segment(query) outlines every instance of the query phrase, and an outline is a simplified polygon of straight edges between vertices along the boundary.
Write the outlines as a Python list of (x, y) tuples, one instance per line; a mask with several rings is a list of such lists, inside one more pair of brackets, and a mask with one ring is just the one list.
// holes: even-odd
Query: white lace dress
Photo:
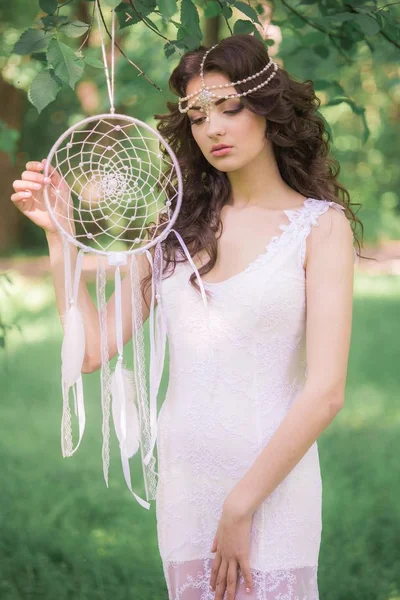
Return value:
[[(200, 294), (187, 282), (192, 271), (189, 262), (177, 264), (175, 274), (162, 280), (162, 298), (169, 344), (170, 370), (168, 390), (158, 418), (158, 480), (156, 504), (158, 540), (170, 600), (213, 600), (215, 596), (209, 586), (214, 555), (211, 550), (225, 499), (233, 487), (244, 475), (273, 435), (304, 385), (306, 373), (305, 334), (306, 310), (304, 262), (307, 236), (322, 214), (331, 209), (343, 210), (341, 206), (333, 202), (308, 198), (300, 209), (282, 211), (281, 234), (273, 237), (263, 252), (242, 272), (220, 283), (203, 283), (213, 293), (209, 327), (206, 322)], [(240, 572), (236, 600), (318, 600), (317, 569), (322, 527), (321, 516), (322, 489), (317, 442), (315, 442), (297, 465), (255, 512), (252, 523), (250, 561), (253, 584), (252, 594), (245, 594), (245, 582)]]

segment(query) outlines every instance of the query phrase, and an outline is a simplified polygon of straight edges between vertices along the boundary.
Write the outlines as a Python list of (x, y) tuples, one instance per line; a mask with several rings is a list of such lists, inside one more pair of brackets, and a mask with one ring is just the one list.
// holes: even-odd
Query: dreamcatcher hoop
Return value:
[[(182, 191), (183, 187), (182, 176), (178, 161), (170, 146), (158, 132), (143, 121), (130, 116), (116, 113), (112, 114), (108, 113), (101, 113), (84, 119), (72, 126), (61, 135), (52, 147), (47, 157), (44, 172), (44, 177), (49, 177), (52, 171), (51, 163), (56, 156), (57, 151), (65, 140), (67, 139), (78, 130), (91, 123), (104, 121), (107, 122), (114, 121), (118, 122), (117, 127), (122, 127), (118, 124), (123, 121), (128, 124), (143, 128), (156, 137), (160, 145), (163, 145), (175, 169), (174, 173), (177, 179), (177, 191), (174, 199), (176, 203), (174, 209), (174, 213), (169, 219), (167, 225), (163, 228), (162, 239), (166, 238), (176, 220), (182, 203)], [(53, 221), (61, 233), (66, 237), (68, 241), (85, 251), (89, 251), (98, 254), (107, 254), (107, 250), (99, 250), (88, 245), (78, 240), (65, 229), (61, 225), (53, 210), (53, 204), (50, 198), (50, 183), (44, 187), (44, 195), (46, 207)], [(156, 244), (161, 239), (158, 237), (139, 247), (123, 251), (128, 255), (138, 252), (143, 252)], [(53, 190), (57, 193), (57, 187)]]
[[(161, 293), (163, 266), (162, 243), (171, 231), (175, 234), (198, 280), (204, 305), (208, 310), (208, 302), (200, 275), (180, 234), (173, 227), (182, 203), (182, 178), (179, 164), (171, 148), (158, 132), (142, 121), (126, 115), (114, 113), (114, 60), (115, 10), (112, 11), (111, 80), (107, 63), (98, 0), (95, 4), (108, 92), (110, 100), (110, 114), (104, 113), (83, 119), (64, 132), (52, 147), (46, 161), (44, 176), (54, 178), (44, 188), (45, 205), (64, 240), (65, 314), (63, 318), (64, 336), (61, 353), (63, 409), (61, 424), (61, 444), (63, 457), (72, 456), (80, 445), (85, 427), (82, 369), (85, 355), (85, 330), (83, 318), (79, 310), (78, 294), (84, 253), (89, 252), (97, 255), (96, 295), (97, 299), (101, 345), (101, 394), (103, 443), (102, 448), (103, 474), (108, 487), (109, 450), (111, 399), (114, 425), (119, 444), (124, 477), (129, 490), (141, 506), (149, 510), (149, 500), (156, 498), (156, 478), (154, 450), (157, 434), (157, 397), (165, 360), (166, 326)], [(149, 317), (150, 358), (150, 396), (148, 402), (145, 361), (141, 285), (137, 253), (145, 253), (152, 271), (152, 287)], [(122, 266), (127, 266), (131, 284), (133, 373), (123, 366), (123, 345), (121, 281)], [(106, 263), (114, 268), (115, 294), (115, 328), (118, 357), (115, 369), (111, 374), (108, 341), (106, 289)], [(129, 461), (140, 449), (147, 502), (132, 490)], [(79, 441), (73, 449), (70, 402), (71, 389), (79, 428)], [(129, 125), (138, 135), (134, 138), (136, 145), (124, 134)], [(71, 246), (79, 248), (74, 269), (71, 260)], [(141, 246), (143, 230), (154, 236)], [(148, 145), (149, 138), (140, 133), (141, 128), (154, 137), (153, 144)], [(126, 236), (138, 223), (139, 236)], [(147, 212), (146, 198), (150, 194), (152, 212)], [(94, 122), (98, 124), (88, 131), (84, 128)], [(165, 172), (160, 168), (166, 164), (170, 168)], [(124, 242), (124, 249), (114, 245)], [(166, 197), (165, 207), (158, 208)], [(149, 250), (154, 246), (154, 259)], [(74, 154), (74, 144), (80, 149)], [(148, 220), (156, 215), (156, 222)], [(172, 201), (176, 205), (171, 212)]]

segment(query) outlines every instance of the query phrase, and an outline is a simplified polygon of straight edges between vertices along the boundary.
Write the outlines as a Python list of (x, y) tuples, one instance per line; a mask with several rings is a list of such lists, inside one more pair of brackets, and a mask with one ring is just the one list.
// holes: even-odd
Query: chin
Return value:
[(223, 159), (225, 160), (219, 160), (211, 163), (213, 167), (222, 172), (232, 172), (240, 169), (248, 163), (248, 161), (240, 161), (232, 158), (229, 160), (230, 156)]

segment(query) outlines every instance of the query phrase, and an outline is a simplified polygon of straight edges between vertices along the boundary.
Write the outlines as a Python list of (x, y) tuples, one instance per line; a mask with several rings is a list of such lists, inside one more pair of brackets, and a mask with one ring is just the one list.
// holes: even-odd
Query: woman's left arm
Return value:
[[(354, 268), (353, 234), (348, 220), (343, 213), (331, 208), (319, 217), (318, 226), (314, 227), (307, 239), (306, 282), (306, 344), (307, 378), (303, 389), (270, 440), (249, 469), (226, 498), (220, 522), (212, 550), (218, 553), (216, 564), (230, 564), (238, 548), (249, 548), (249, 539), (239, 539), (233, 531), (250, 533), (249, 526), (252, 516), (259, 505), (271, 494), (302, 458), (343, 407), (351, 336)], [(243, 574), (249, 588), (251, 578), (248, 560), (240, 549), (245, 568)], [(211, 579), (212, 587), (221, 576), (214, 568)], [(247, 527), (238, 526), (242, 522), (247, 523)], [(228, 586), (229, 598), (232, 590)], [(217, 592), (216, 600), (220, 597)]]

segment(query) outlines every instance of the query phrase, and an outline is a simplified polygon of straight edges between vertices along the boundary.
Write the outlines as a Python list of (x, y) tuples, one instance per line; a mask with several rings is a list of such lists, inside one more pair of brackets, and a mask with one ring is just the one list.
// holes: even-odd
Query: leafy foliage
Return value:
[(28, 98), (37, 109), (39, 113), (43, 110), (43, 108), (55, 99), (62, 86), (62, 82), (48, 69), (44, 69), (43, 71), (39, 72), (33, 81), (28, 92)]
[(28, 29), (22, 34), (20, 38), (16, 43), (14, 47), (14, 53), (23, 55), (42, 51), (46, 49), (52, 37), (52, 35), (41, 29)]
[(80, 37), (88, 31), (89, 25), (78, 20), (74, 20), (63, 24), (60, 27), (60, 31), (69, 37), (73, 38)]
[[(326, 61), (334, 57), (345, 62), (352, 61), (362, 44), (374, 53), (378, 41), (396, 49), (400, 48), (400, 30), (394, 2), (378, 8), (376, 0), (353, 0), (352, 4), (344, 4), (336, 0), (305, 0), (300, 7), (295, 7), (287, 0), (274, 6), (271, 24), (292, 31), (299, 44), (290, 50), (294, 54), (306, 45), (319, 61)], [(262, 39), (267, 46), (275, 44), (263, 31), (263, 27), (269, 23), (265, 19), (266, 5), (256, 0), (178, 0), (104, 0), (100, 1), (102, 11), (115, 7), (120, 32), (141, 24), (149, 28), (155, 36), (164, 38), (164, 54), (167, 60), (177, 53), (197, 48), (203, 41), (203, 31), (208, 19), (221, 19), (230, 33), (252, 33)], [(75, 90), (76, 83), (83, 77), (85, 64), (100, 68), (99, 60), (75, 49), (73, 39), (90, 34), (92, 24), (74, 18), (73, 9), (71, 17), (59, 14), (62, 7), (56, 0), (39, 0), (39, 8), (46, 13), (35, 25), (22, 33), (13, 50), (16, 54), (40, 56), (44, 65), (44, 71), (33, 80), (28, 97), (39, 112), (53, 100), (65, 85)], [(362, 143), (368, 140), (369, 131), (365, 117), (365, 108), (357, 104), (342, 88), (337, 95), (330, 95), (326, 105), (331, 106), (345, 101), (362, 123)], [(176, 39), (167, 37), (172, 29), (176, 31)], [(79, 0), (93, 7), (94, 0)], [(335, 87), (330, 81), (329, 92), (333, 91)], [(70, 37), (72, 45), (63, 42)], [(78, 0), (64, 3), (70, 5)]]
[(47, 54), (48, 65), (53, 69), (56, 76), (63, 82), (69, 85), (73, 90), (76, 83), (82, 75), (84, 70), (84, 61), (67, 45), (54, 39), (50, 42)]
[(0, 151), (4, 152), (9, 156), (12, 163), (16, 162), (15, 161), (15, 156), (17, 148), (17, 144), (19, 140), (20, 136), (20, 132), (18, 130), (10, 128), (7, 125), (4, 121), (0, 120)]
[[(166, 100), (174, 98), (167, 85), (169, 74), (186, 48), (185, 43), (194, 44), (193, 38), (209, 45), (243, 27), (262, 35), (266, 46), (272, 46), (271, 54), (292, 76), (301, 81), (310, 79), (321, 102), (320, 114), (331, 136), (331, 152), (340, 162), (343, 182), (350, 191), (355, 202), (362, 202), (361, 216), (368, 242), (373, 243), (382, 238), (395, 239), (400, 236), (400, 205), (398, 155), (400, 83), (398, 69), (400, 5), (393, 0), (352, 0), (346, 3), (336, 0), (282, 0), (278, 3), (271, 0), (189, 0), (182, 12), (182, 0), (177, 0), (175, 13), (171, 16), (173, 2), (157, 0), (99, 0), (105, 21), (110, 31), (110, 8), (115, 7), (117, 12), (116, 87), (116, 104), (119, 110), (151, 123), (154, 114), (164, 111)], [(45, 157), (49, 148), (71, 123), (97, 110), (108, 109), (108, 97), (98, 39), (93, 27), (94, 0), (58, 0), (57, 11), (50, 2), (46, 8), (38, 1), (15, 0), (1, 7), (0, 34), (0, 72), (8, 83), (27, 91), (29, 100), (24, 108), (21, 123), (12, 126), (21, 131), (15, 160), (22, 166), (26, 160)], [(41, 232), (26, 220), (21, 226), (16, 244), (36, 252), (44, 248)], [(48, 62), (50, 42), (54, 39), (72, 50), (64, 60), (65, 82), (55, 74), (55, 65)], [(12, 156), (15, 133), (1, 127), (0, 138), (5, 140), (4, 149)], [(73, 88), (69, 81), (69, 61), (77, 61), (81, 74)], [(265, 30), (263, 34), (252, 11), (250, 17), (245, 13), (253, 8)], [(190, 14), (191, 8), (194, 20), (187, 18), (182, 27), (181, 13)], [(161, 88), (154, 91), (151, 80)], [(70, 33), (84, 33), (73, 38)]]

